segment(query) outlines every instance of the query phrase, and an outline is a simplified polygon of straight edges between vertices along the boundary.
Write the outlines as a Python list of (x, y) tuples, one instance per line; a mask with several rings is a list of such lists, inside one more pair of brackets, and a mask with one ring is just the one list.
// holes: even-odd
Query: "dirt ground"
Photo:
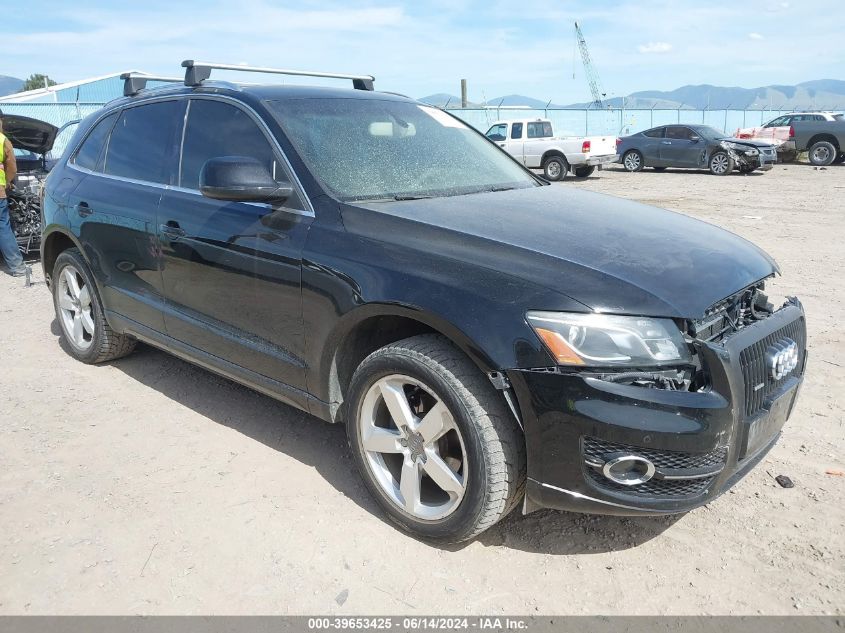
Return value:
[[(716, 177), (704, 173), (604, 170), (584, 181), (557, 184), (617, 195), (669, 208), (718, 224), (754, 241), (776, 257), (785, 275), (772, 286), (778, 293), (800, 295), (808, 312), (810, 363), (800, 402), (780, 441), (766, 459), (728, 494), (686, 515), (666, 518), (613, 518), (544, 511), (524, 517), (518, 513), (463, 547), (439, 549), (406, 537), (383, 520), (353, 468), (343, 431), (146, 346), (119, 362), (94, 367), (75, 362), (60, 346), (51, 300), (38, 269), (35, 287), (24, 288), (21, 280), (0, 273), (0, 613), (5, 614), (552, 614), (845, 614), (845, 478), (825, 471), (845, 471), (845, 339), (840, 319), (845, 312), (845, 167), (816, 168), (789, 164), (760, 175)], [(773, 479), (782, 473), (792, 478), (796, 487), (784, 490)]]

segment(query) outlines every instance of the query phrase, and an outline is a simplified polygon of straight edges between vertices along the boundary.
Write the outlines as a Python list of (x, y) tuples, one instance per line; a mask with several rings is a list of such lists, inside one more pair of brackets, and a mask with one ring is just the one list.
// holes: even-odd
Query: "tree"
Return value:
[(20, 91), (21, 92), (38, 89), (45, 88), (45, 86), (52, 86), (57, 85), (57, 82), (51, 79), (47, 75), (36, 73), (31, 75), (24, 83)]

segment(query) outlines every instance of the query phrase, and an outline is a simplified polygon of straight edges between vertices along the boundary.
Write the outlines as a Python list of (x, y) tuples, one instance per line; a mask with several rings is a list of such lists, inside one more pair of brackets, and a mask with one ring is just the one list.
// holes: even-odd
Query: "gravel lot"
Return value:
[[(466, 546), (440, 550), (405, 536), (383, 521), (353, 468), (342, 428), (327, 424), (146, 346), (119, 362), (93, 367), (75, 362), (60, 346), (51, 300), (38, 269), (34, 288), (0, 273), (0, 555), (0, 614), (245, 614), (249, 613), (414, 614), (582, 614), (845, 614), (845, 477), (825, 472), (844, 471), (845, 341), (841, 317), (844, 313), (845, 167), (788, 165), (760, 175), (716, 177), (703, 173), (605, 170), (582, 182), (569, 181), (554, 186), (585, 188), (663, 206), (718, 224), (756, 242), (775, 256), (786, 274), (771, 287), (781, 294), (799, 294), (808, 312), (811, 360), (802, 396), (779, 444), (757, 468), (727, 495), (687, 515), (664, 518), (612, 518), (543, 511), (526, 517), (516, 514)], [(794, 479), (794, 489), (780, 488), (773, 479), (781, 473)]]

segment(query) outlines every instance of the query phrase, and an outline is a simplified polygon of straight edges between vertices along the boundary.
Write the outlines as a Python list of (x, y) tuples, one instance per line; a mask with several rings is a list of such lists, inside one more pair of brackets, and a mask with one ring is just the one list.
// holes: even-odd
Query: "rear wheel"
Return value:
[(817, 166), (826, 166), (832, 164), (838, 155), (838, 150), (833, 144), (827, 141), (818, 141), (811, 146), (808, 151), (808, 159), (811, 164)]
[(544, 176), (547, 180), (554, 181), (558, 181), (563, 180), (566, 176), (569, 166), (563, 158), (557, 156), (553, 156), (546, 159), (543, 165)]
[(391, 520), (413, 535), (443, 543), (466, 541), (494, 524), (514, 508), (524, 493), (525, 473), (524, 443), (518, 428), (501, 395), (467, 357), (439, 335), (422, 335), (391, 344), (369, 355), (357, 369), (350, 384), (347, 429), (350, 446), (367, 487)]
[(582, 166), (575, 169), (574, 172), (575, 176), (579, 178), (584, 178), (588, 177), (593, 174), (595, 170), (595, 166)]
[(111, 329), (104, 317), (102, 305), (93, 278), (85, 261), (78, 249), (72, 248), (63, 252), (58, 256), (53, 270), (52, 285), (55, 311), (62, 333), (72, 355), (82, 362), (93, 364), (115, 359), (129, 354), (135, 347), (136, 341)]
[(722, 176), (730, 174), (733, 170), (734, 166), (734, 160), (724, 151), (718, 151), (711, 156), (709, 162), (709, 169), (712, 174)]
[(642, 170), (644, 166), (642, 154), (637, 150), (628, 150), (623, 157), (623, 165), (628, 172), (637, 172)]

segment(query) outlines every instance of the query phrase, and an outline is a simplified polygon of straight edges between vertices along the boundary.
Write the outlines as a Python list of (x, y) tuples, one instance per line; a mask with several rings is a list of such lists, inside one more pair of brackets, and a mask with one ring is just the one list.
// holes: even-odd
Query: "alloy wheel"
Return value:
[(95, 331), (91, 293), (89, 288), (77, 269), (69, 265), (62, 270), (58, 280), (59, 286), (57, 291), (61, 325), (67, 338), (78, 350), (85, 351), (92, 345)]
[(559, 162), (555, 161), (551, 161), (547, 167), (547, 173), (550, 178), (558, 178), (561, 173), (561, 166)]
[(722, 153), (714, 155), (711, 161), (711, 168), (714, 173), (720, 174), (724, 174), (728, 170), (729, 164), (729, 159), (727, 155)]
[(453, 415), (441, 398), (421, 382), (408, 376), (395, 374), (380, 379), (371, 386), (363, 399), (360, 412), (358, 440), (365, 456), (365, 462), (382, 492), (398, 509), (417, 520), (435, 521), (447, 517), (457, 509), (465, 495), (468, 470), (465, 445)]
[(630, 152), (625, 156), (624, 163), (625, 167), (630, 171), (636, 171), (640, 165), (640, 156), (635, 152)]

